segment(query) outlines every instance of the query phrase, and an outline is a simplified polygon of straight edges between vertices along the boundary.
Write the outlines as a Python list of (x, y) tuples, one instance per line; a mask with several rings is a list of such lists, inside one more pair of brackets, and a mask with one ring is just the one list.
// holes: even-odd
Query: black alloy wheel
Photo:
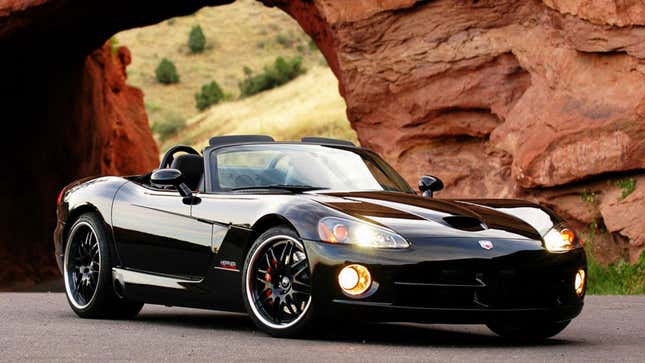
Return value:
[(112, 262), (109, 245), (110, 237), (106, 228), (101, 218), (97, 213), (89, 212), (78, 217), (70, 228), (66, 241), (63, 265), (63, 274), (67, 299), (73, 311), (82, 318), (130, 318), (136, 316), (144, 305), (139, 302), (131, 301), (119, 296), (115, 293), (112, 281)]
[(285, 228), (274, 228), (261, 236), (254, 244), (245, 264), (244, 275), (244, 288), (245, 304), (256, 324), (271, 334), (281, 336), (289, 336), (302, 330), (311, 321), (311, 291), (310, 268), (304, 247), (293, 231)]
[(100, 261), (101, 259), (99, 242), (93, 227), (87, 222), (83, 221), (76, 224), (67, 247), (68, 252), (65, 257), (66, 285), (66, 289), (71, 303), (76, 307), (80, 309), (86, 308), (90, 304), (96, 293), (101, 265)]

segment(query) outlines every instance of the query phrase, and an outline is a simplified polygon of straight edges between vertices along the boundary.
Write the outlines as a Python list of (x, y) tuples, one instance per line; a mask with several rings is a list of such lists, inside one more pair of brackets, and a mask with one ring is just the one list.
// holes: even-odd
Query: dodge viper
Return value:
[(545, 207), (527, 201), (484, 199), (436, 199), (433, 195), (444, 187), (439, 177), (421, 176), (418, 195), (397, 172), (375, 153), (342, 140), (309, 137), (297, 142), (277, 142), (267, 135), (214, 136), (202, 153), (182, 144), (169, 149), (158, 168), (142, 176), (85, 178), (72, 183), (61, 190), (57, 205), (57, 224), (54, 234), (55, 251), (70, 307), (81, 318), (129, 318), (138, 314), (144, 303), (246, 312), (259, 328), (274, 336), (291, 337), (303, 334), (321, 321), (454, 323), (459, 324), (486, 324), (494, 333), (511, 338), (542, 339), (559, 333), (582, 311), (586, 280), (586, 260), (581, 240), (567, 223)]

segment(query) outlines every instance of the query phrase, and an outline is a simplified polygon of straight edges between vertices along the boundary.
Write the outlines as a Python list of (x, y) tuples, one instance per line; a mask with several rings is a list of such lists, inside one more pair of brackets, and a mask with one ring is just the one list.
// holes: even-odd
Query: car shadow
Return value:
[(452, 347), (495, 347), (552, 346), (577, 344), (578, 342), (559, 339), (551, 339), (535, 341), (518, 341), (500, 337), (489, 331), (483, 326), (469, 325), (442, 325), (395, 323), (381, 323), (377, 324), (363, 324), (343, 330), (334, 332), (326, 331), (319, 334), (319, 339), (338, 342), (356, 342), (377, 344), (382, 345)]
[[(393, 323), (363, 323), (359, 324), (328, 325), (302, 338), (306, 340), (342, 343), (354, 343), (403, 346), (466, 347), (517, 347), (556, 346), (565, 345), (570, 346), (585, 345), (585, 342), (555, 338), (535, 341), (519, 341), (511, 340), (497, 336), (490, 332), (484, 327), (480, 328), (470, 325), (444, 325)], [(196, 312), (167, 313), (149, 312), (144, 311), (135, 320), (136, 322), (160, 324), (195, 329), (225, 330), (238, 332), (270, 335), (259, 332), (249, 317), (245, 314), (200, 311)]]
[(167, 325), (177, 327), (184, 327), (192, 329), (234, 330), (235, 331), (252, 331), (257, 329), (248, 315), (239, 313), (218, 312), (204, 311), (197, 310), (194, 312), (171, 313), (145, 312), (145, 310), (132, 321), (147, 323), (154, 323)]

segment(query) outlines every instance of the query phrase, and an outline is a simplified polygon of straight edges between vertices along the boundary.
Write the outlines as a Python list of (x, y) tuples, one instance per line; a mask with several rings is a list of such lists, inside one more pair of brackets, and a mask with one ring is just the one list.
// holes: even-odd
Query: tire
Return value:
[(304, 247), (296, 232), (289, 228), (280, 226), (269, 229), (257, 238), (249, 250), (244, 264), (242, 276), (242, 292), (245, 308), (257, 327), (273, 336), (280, 337), (298, 337), (310, 331), (315, 322), (314, 306), (311, 295), (310, 274), (310, 268)]
[(516, 340), (537, 340), (546, 339), (555, 336), (567, 327), (571, 320), (566, 321), (558, 322), (539, 322), (519, 324), (490, 322), (486, 324), (489, 329), (500, 336)]
[(131, 318), (137, 315), (143, 307), (142, 303), (128, 301), (118, 297), (114, 290), (112, 282), (112, 259), (109, 246), (109, 236), (99, 215), (95, 213), (85, 213), (78, 217), (70, 229), (66, 243), (63, 264), (63, 274), (67, 299), (72, 310), (81, 318), (104, 319), (108, 318), (121, 319)]

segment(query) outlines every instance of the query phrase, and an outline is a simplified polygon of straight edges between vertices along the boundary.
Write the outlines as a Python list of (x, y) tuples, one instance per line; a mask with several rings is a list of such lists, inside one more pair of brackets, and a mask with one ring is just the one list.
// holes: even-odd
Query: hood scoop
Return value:
[(441, 219), (448, 225), (456, 229), (473, 232), (478, 231), (482, 231), (488, 228), (485, 223), (476, 218), (468, 216), (458, 215), (453, 216), (446, 216)]

